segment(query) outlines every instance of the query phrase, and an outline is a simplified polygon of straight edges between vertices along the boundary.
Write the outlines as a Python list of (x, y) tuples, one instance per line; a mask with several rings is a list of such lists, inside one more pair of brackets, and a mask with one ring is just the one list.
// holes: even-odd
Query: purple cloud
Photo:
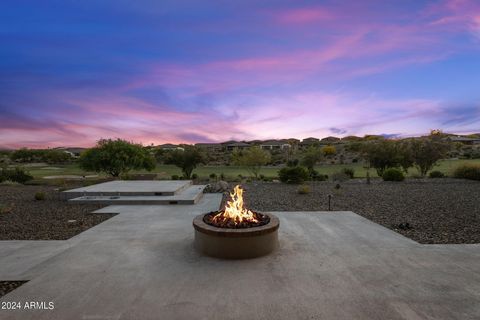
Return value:
[[(6, 17), (1, 21), (0, 76), (0, 146), (13, 147), (25, 146), (36, 147), (71, 145), (91, 145), (101, 137), (119, 137), (147, 144), (169, 142), (207, 142), (234, 139), (239, 140), (338, 135), (386, 134), (405, 135), (423, 134), (433, 128), (462, 132), (480, 132), (478, 105), (480, 98), (475, 83), (480, 83), (480, 65), (477, 60), (480, 49), (480, 3), (472, 0), (450, 0), (401, 3), (345, 1), (318, 5), (300, 2), (268, 3), (261, 5), (249, 0), (235, 6), (230, 4), (166, 3), (121, 4), (108, 1), (101, 5), (95, 4), (64, 3), (48, 10), (33, 1), (26, 12), (18, 5), (0, 6)], [(411, 91), (413, 82), (419, 84)]]

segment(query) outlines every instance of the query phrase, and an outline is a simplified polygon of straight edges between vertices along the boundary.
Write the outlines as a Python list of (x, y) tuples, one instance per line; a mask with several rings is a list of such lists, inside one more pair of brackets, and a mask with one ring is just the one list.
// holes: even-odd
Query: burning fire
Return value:
[(216, 215), (212, 218), (212, 222), (217, 224), (221, 224), (227, 222), (232, 222), (236, 225), (245, 222), (254, 223), (258, 223), (259, 221), (255, 216), (254, 212), (251, 211), (244, 207), (243, 196), (243, 189), (238, 185), (234, 187), (234, 192), (230, 194), (231, 200), (227, 202), (225, 210)]

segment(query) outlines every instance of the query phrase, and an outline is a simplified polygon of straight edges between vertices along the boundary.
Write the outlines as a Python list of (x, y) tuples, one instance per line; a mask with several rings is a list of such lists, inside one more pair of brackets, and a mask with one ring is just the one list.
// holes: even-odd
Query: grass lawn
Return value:
[[(46, 176), (69, 175), (93, 175), (93, 172), (86, 172), (80, 169), (77, 164), (70, 164), (66, 165), (42, 166), (28, 168), (28, 170), (37, 180)], [(212, 173), (219, 175), (222, 173), (229, 179), (235, 178), (240, 174), (244, 176), (251, 176), (245, 168), (233, 166), (201, 166), (193, 171), (201, 178), (206, 178)], [(321, 173), (329, 175), (339, 171), (343, 168), (354, 168), (356, 177), (366, 177), (366, 169), (360, 164), (349, 164), (341, 165), (337, 165), (327, 165), (317, 166), (316, 169)], [(472, 160), (442, 160), (433, 170), (438, 170), (448, 175), (450, 175), (457, 166), (467, 163), (476, 164), (480, 165), (480, 159)], [(157, 165), (154, 172), (158, 173), (161, 178), (168, 179), (173, 175), (181, 175), (181, 170), (173, 165)], [(260, 173), (268, 177), (276, 177), (279, 167), (266, 167), (261, 169)], [(409, 170), (409, 176), (417, 174), (417, 170), (413, 168)], [(370, 174), (373, 178), (377, 176), (374, 169), (370, 169)], [(143, 173), (146, 171), (137, 171), (131, 173)]]

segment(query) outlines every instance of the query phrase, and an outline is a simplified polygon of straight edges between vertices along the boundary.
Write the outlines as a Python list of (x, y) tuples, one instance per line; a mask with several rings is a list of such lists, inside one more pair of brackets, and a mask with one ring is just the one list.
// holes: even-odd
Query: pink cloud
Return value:
[(435, 26), (444, 27), (446, 32), (465, 30), (471, 32), (475, 37), (479, 37), (480, 33), (480, 2), (475, 0), (446, 0), (429, 7), (425, 12), (426, 16), (433, 19), (430, 24)]
[[(269, 95), (251, 96), (250, 103), (235, 109), (235, 100), (225, 101), (215, 110), (207, 112), (170, 112), (168, 108), (156, 110), (149, 104), (138, 104), (133, 100), (118, 99), (111, 102), (112, 97), (95, 99), (95, 105), (101, 110), (100, 114), (92, 109), (92, 102), (75, 102), (80, 109), (84, 111), (84, 116), (67, 120), (59, 120), (47, 127), (29, 126), (6, 128), (0, 128), (0, 145), (10, 147), (26, 146), (30, 147), (61, 146), (67, 145), (90, 146), (100, 138), (113, 138), (117, 137), (145, 144), (158, 144), (166, 142), (179, 143), (193, 143), (201, 141), (224, 141), (230, 139), (261, 139), (316, 136), (320, 137), (331, 135), (331, 127), (340, 128), (345, 135), (381, 134), (394, 132), (402, 134), (423, 133), (436, 126), (440, 126), (445, 118), (445, 109), (440, 101), (424, 99), (388, 99), (375, 95), (355, 94), (339, 91), (306, 91), (294, 93), (277, 93)], [(443, 126), (444, 130), (455, 130), (460, 127), (463, 131), (475, 131), (476, 122), (470, 122)], [(32, 120), (26, 118), (21, 121), (27, 124)], [(117, 110), (110, 107), (116, 104)]]
[(308, 8), (302, 8), (288, 9), (275, 12), (274, 13), (275, 20), (283, 24), (307, 24), (309, 23), (323, 21), (331, 19), (334, 17), (333, 13), (329, 11), (325, 8), (313, 7)]
[[(378, 72), (409, 64), (426, 63), (437, 60), (452, 52), (451, 48), (444, 47), (441, 39), (420, 33), (418, 27), (388, 26), (375, 31), (369, 28), (360, 28), (347, 35), (329, 40), (322, 43), (317, 48), (309, 49), (300, 49), (284, 54), (273, 54), (261, 56), (216, 61), (197, 65), (178, 65), (160, 64), (149, 67), (150, 73), (132, 82), (125, 89), (129, 90), (146, 86), (158, 86), (174, 89), (185, 89), (193, 94), (198, 94), (216, 92), (226, 92), (243, 88), (267, 85), (290, 84), (298, 82), (323, 73), (338, 76), (344, 75), (348, 77), (368, 74), (368, 69), (372, 73)], [(353, 61), (346, 71), (342, 60)], [(388, 54), (397, 55), (401, 53), (405, 53), (411, 56), (399, 58)], [(371, 60), (376, 57), (382, 57), (387, 59)]]

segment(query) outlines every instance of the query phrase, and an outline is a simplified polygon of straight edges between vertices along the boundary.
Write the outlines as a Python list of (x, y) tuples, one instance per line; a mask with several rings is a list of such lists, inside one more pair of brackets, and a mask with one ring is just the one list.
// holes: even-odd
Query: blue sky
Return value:
[(0, 7), (0, 147), (37, 147), (73, 145), (90, 146), (100, 138), (118, 137), (146, 144), (169, 142), (203, 142), (236, 139), (240, 140), (338, 135), (393, 134), (402, 136), (419, 135), (436, 128), (449, 132), (466, 133), (480, 132), (480, 1), (471, 0), (399, 1), (228, 1), (48, 1), (1, 1)]

